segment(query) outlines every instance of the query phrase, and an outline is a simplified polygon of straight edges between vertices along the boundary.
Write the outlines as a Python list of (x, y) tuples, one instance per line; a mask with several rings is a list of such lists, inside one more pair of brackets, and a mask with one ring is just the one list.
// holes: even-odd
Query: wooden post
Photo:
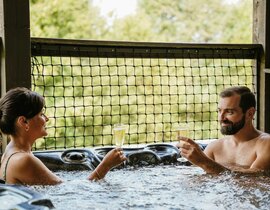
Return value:
[(262, 44), (264, 49), (264, 54), (262, 57), (261, 61), (260, 78), (259, 83), (260, 81), (260, 102), (259, 100), (260, 108), (259, 106), (260, 111), (260, 115), (258, 116), (260, 120), (260, 129), (266, 132), (270, 133), (270, 36), (270, 2), (266, 0), (253, 0), (253, 42), (256, 43)]
[(1, 59), (1, 95), (11, 88), (18, 86), (31, 87), (31, 59), (30, 55), (31, 51), (30, 46), (30, 29), (29, 0), (1, 0), (0, 11), (0, 33), (2, 38)]
[[(31, 87), (31, 56), (30, 41), (30, 25), (29, 0), (0, 0), (0, 25), (1, 47), (1, 58), (0, 81), (0, 88), (1, 98), (5, 93), (6, 91), (12, 88), (19, 86), (23, 86), (29, 88)], [(5, 137), (2, 143), (2, 151), (6, 144)]]
[(265, 114), (265, 131), (269, 133), (270, 133), (270, 2), (266, 0), (266, 5), (265, 10), (266, 8), (265, 17)]

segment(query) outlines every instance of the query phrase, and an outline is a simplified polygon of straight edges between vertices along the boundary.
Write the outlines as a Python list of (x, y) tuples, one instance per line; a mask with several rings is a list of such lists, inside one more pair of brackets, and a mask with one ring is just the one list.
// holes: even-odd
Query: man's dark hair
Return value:
[(252, 107), (256, 108), (256, 101), (254, 93), (252, 92), (251, 91), (248, 87), (244, 86), (235, 86), (224, 89), (220, 94), (221, 99), (222, 98), (229, 97), (235, 95), (235, 94), (240, 95), (240, 103), (239, 105), (242, 109), (243, 113), (246, 113), (247, 110)]

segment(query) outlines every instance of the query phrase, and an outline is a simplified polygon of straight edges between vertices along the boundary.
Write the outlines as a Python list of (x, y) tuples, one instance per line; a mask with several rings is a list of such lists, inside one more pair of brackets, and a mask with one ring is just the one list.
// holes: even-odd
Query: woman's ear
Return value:
[(22, 128), (26, 131), (30, 130), (29, 129), (29, 125), (27, 119), (23, 116), (19, 116), (17, 120), (18, 126)]

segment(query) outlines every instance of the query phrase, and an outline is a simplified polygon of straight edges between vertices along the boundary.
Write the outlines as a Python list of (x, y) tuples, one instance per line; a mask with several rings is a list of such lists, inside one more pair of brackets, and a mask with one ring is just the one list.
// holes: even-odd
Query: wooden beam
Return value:
[(31, 88), (31, 82), (30, 41), (30, 29), (29, 0), (1, 0), (0, 11), (0, 34), (2, 38), (1, 49), (1, 96), (8, 90), (14, 87), (21, 86)]
[[(29, 0), (0, 0), (0, 26), (1, 46), (0, 81), (0, 91), (1, 97), (5, 94), (7, 90), (18, 86), (31, 87), (31, 76), (30, 37)], [(6, 136), (2, 136), (2, 145), (0, 145), (0, 150), (4, 151), (8, 141)]]
[(266, 1), (265, 24), (265, 114), (265, 131), (269, 133), (270, 133), (270, 1), (268, 0), (269, 1)]

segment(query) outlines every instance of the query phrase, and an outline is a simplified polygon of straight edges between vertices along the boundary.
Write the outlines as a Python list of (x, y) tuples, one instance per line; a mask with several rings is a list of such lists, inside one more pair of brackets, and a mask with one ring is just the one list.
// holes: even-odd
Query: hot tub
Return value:
[(134, 210), (161, 210), (165, 209), (176, 210), (229, 210), (233, 209), (252, 210), (269, 210), (270, 202), (270, 197), (269, 193), (270, 187), (270, 178), (263, 176), (257, 177), (234, 174), (222, 174), (218, 176), (214, 176), (204, 173), (204, 171), (197, 167), (173, 164), (165, 164), (151, 165), (141, 167), (136, 165), (128, 165), (118, 170), (114, 170), (107, 174), (105, 179), (95, 182), (91, 182), (85, 178), (89, 176), (89, 171), (85, 170), (79, 171), (56, 171), (55, 173), (62, 178), (65, 182), (56, 186), (31, 186), (31, 189), (47, 196), (53, 203), (57, 210), (72, 210), (76, 209), (85, 210), (129, 209)]
[[(100, 162), (106, 153), (114, 147), (105, 147), (86, 149), (73, 149), (33, 153), (39, 158), (52, 170), (66, 182), (55, 186), (29, 186), (28, 189), (49, 198), (57, 209), (70, 210), (78, 209), (82, 210), (111, 209), (144, 209), (154, 210), (159, 209), (184, 210), (235, 209), (268, 210), (270, 205), (270, 177), (266, 176), (245, 175), (234, 173), (226, 173), (219, 175), (213, 175), (207, 174), (200, 168), (194, 166), (187, 162), (179, 161), (180, 154), (178, 149), (174, 146), (170, 144), (151, 144), (134, 148), (123, 148), (124, 153), (129, 158), (126, 162), (109, 172), (104, 179), (96, 182), (92, 182), (86, 179), (92, 171)], [(204, 149), (205, 145), (201, 144), (201, 148)]]

